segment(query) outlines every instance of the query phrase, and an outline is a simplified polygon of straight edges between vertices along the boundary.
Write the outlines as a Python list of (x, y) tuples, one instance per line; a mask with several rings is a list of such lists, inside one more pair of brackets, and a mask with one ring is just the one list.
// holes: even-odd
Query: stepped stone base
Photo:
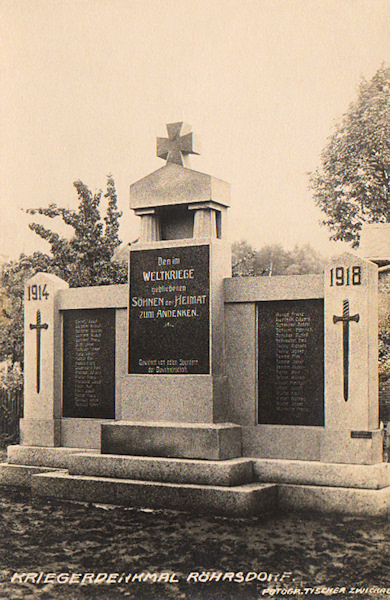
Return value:
[(22, 465), (11, 465), (7, 463), (0, 463), (0, 481), (1, 485), (8, 485), (23, 488), (31, 488), (31, 477), (37, 474), (51, 472), (49, 473), (58, 472), (57, 470), (49, 467)]
[(380, 463), (373, 465), (340, 464), (309, 461), (268, 459), (253, 459), (254, 479), (261, 482), (316, 486), (367, 489), (381, 489), (390, 486), (390, 463)]
[(82, 450), (75, 448), (47, 448), (14, 446), (8, 448), (9, 463), (0, 464), (0, 484), (31, 488), (36, 496), (60, 498), (66, 500), (112, 504), (148, 508), (160, 508), (228, 515), (239, 517), (264, 514), (274, 510), (309, 510), (365, 516), (385, 516), (390, 514), (390, 463), (371, 465), (329, 464), (310, 461), (299, 461), (241, 458), (215, 460), (100, 454), (93, 450)]
[(390, 515), (390, 486), (379, 490), (363, 489), (342, 488), (319, 486), (291, 485), (282, 484), (278, 486), (278, 504), (280, 509), (285, 510), (311, 510), (326, 513), (331, 512), (350, 515), (363, 516), (378, 516), (385, 517)]
[(251, 460), (241, 458), (222, 461), (209, 461), (189, 459), (178, 459), (155, 457), (148, 457), (113, 455), (102, 455), (98, 453), (84, 453), (82, 454), (73, 454), (69, 459), (68, 466), (69, 474), (91, 476), (173, 483), (188, 483), (229, 487), (241, 485), (253, 481), (253, 468)]
[(187, 484), (179, 484), (85, 476), (64, 474), (59, 472), (49, 474), (37, 475), (32, 478), (32, 493), (37, 496), (61, 498), (68, 500), (157, 509), (168, 509), (217, 514), (228, 516), (242, 517), (267, 513), (274, 510), (276, 505), (276, 486), (256, 483), (233, 487), (223, 487)]
[(70, 458), (75, 452), (79, 455), (82, 453), (89, 452), (89, 450), (78, 448), (52, 447), (44, 447), (32, 446), (17, 445), (13, 446), (8, 446), (7, 453), (8, 463), (13, 464), (50, 467), (57, 468), (63, 468), (68, 469)]
[(101, 431), (101, 454), (117, 454), (162, 457), (189, 458), (211, 460), (223, 460), (241, 457), (241, 427), (233, 424), (222, 424), (176, 423), (164, 422), (164, 423), (121, 421), (114, 423), (103, 424)]

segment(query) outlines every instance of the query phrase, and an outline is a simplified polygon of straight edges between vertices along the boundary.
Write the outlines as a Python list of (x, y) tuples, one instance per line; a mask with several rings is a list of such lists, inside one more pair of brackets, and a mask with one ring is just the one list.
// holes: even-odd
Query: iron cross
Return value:
[[(166, 160), (167, 164), (171, 162), (176, 164), (183, 165), (188, 154), (200, 154), (197, 141), (193, 134), (190, 131), (190, 126), (185, 124), (182, 122), (176, 122), (178, 123), (167, 124), (168, 138), (157, 138), (157, 156)], [(197, 149), (193, 149), (195, 145)]]
[(37, 357), (36, 378), (36, 385), (37, 393), (41, 392), (40, 391), (40, 365), (41, 359), (40, 355), (41, 347), (41, 329), (48, 329), (49, 325), (45, 323), (43, 325), (41, 322), (41, 313), (38, 308), (36, 315), (36, 324), (30, 324), (30, 330), (36, 330), (36, 353)]
[(334, 315), (333, 318), (333, 323), (342, 322), (343, 326), (343, 358), (344, 380), (344, 400), (348, 401), (349, 372), (349, 325), (350, 321), (359, 322), (360, 317), (359, 314), (351, 315), (349, 313), (349, 301), (344, 299), (343, 304), (343, 315), (339, 317)]

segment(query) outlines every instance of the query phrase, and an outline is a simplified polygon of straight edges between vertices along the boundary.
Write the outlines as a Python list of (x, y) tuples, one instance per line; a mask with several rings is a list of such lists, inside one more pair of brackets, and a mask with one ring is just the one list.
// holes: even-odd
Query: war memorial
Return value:
[(390, 464), (383, 461), (383, 432), (379, 420), (378, 385), (378, 264), (354, 253), (343, 253), (327, 265), (323, 275), (232, 278), (230, 248), (225, 238), (230, 189), (228, 183), (188, 168), (188, 154), (198, 154), (196, 138), (182, 122), (167, 125), (168, 137), (157, 139), (157, 153), (167, 164), (130, 186), (130, 207), (140, 219), (140, 238), (130, 249), (129, 285), (68, 289), (67, 283), (53, 275), (38, 273), (27, 282), (25, 292), (25, 380), (24, 415), (20, 427), (20, 445), (8, 447), (8, 461), (0, 466), (0, 484), (29, 487), (36, 496), (149, 508), (166, 508), (237, 516), (258, 515), (274, 511), (305, 509), (361, 515), (388, 515), (390, 503)]

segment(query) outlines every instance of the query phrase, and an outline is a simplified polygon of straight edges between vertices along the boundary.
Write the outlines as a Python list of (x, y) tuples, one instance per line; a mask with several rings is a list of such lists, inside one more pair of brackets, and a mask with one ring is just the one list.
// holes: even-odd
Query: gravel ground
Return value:
[(245, 519), (197, 516), (171, 511), (149, 511), (52, 501), (32, 500), (28, 495), (11, 488), (0, 488), (0, 599), (47, 600), (119, 599), (124, 598), (147, 600), (171, 599), (208, 600), (249, 600), (267, 597), (346, 598), (373, 598), (390, 599), (390, 521), (383, 519), (358, 519), (344, 516), (293, 513)]

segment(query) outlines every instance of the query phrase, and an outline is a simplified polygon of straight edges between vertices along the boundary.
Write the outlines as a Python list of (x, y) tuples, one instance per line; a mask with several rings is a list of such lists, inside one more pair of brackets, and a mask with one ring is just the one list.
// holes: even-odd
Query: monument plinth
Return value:
[(139, 241), (132, 246), (130, 254), (129, 323), (129, 351), (128, 374), (122, 378), (122, 419), (136, 421), (150, 420), (159, 421), (216, 423), (225, 421), (226, 377), (224, 368), (223, 279), (231, 274), (230, 248), (224, 242), (225, 217), (229, 202), (230, 188), (228, 183), (183, 166), (188, 154), (195, 154), (193, 135), (183, 123), (167, 125), (169, 137), (157, 139), (157, 155), (167, 160), (166, 165), (130, 186), (130, 206), (141, 219), (141, 232)]

